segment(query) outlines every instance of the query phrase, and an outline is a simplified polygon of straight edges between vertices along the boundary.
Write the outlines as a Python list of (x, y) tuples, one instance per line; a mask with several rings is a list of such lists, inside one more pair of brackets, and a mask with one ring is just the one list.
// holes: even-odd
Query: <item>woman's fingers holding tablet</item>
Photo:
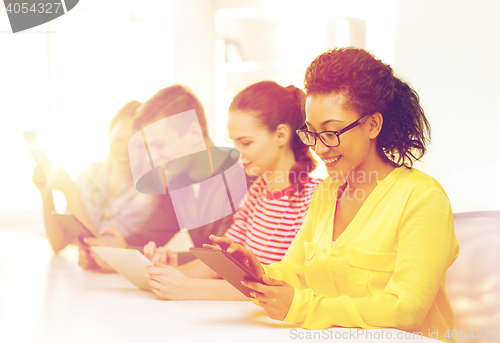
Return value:
[(229, 254), (235, 259), (250, 269), (256, 276), (260, 278), (264, 273), (263, 267), (258, 259), (253, 252), (253, 251), (246, 248), (242, 245), (234, 242), (228, 237), (218, 237), (213, 235), (209, 235), (211, 240), (219, 246), (217, 247), (210, 246), (208, 245), (202, 245), (206, 248), (212, 248), (216, 249), (218, 248), (224, 250)]
[[(234, 242), (228, 237), (218, 237), (210, 234), (210, 239), (218, 245), (220, 249), (225, 250), (229, 254), (235, 259), (249, 268), (256, 276), (260, 277), (264, 272), (262, 266), (260, 262), (253, 252), (253, 251), (246, 248), (242, 245)], [(208, 244), (203, 246), (209, 248)], [(209, 247), (211, 248), (217, 248), (215, 247)]]
[(209, 238), (211, 240), (215, 243), (223, 250), (227, 250), (227, 248), (233, 244), (235, 243), (229, 238), (227, 237), (219, 237), (214, 235), (210, 235)]
[(156, 251), (153, 260), (153, 264), (158, 265), (167, 265), (167, 255), (166, 250), (160, 247)]
[(259, 278), (264, 274), (263, 268), (260, 262), (251, 249), (248, 249), (241, 245), (234, 242), (226, 251), (228, 253), (235, 259), (247, 267), (253, 274)]
[(32, 179), (33, 182), (38, 189), (41, 190), (45, 188), (47, 184), (47, 178), (41, 166), (37, 165), (36, 166), (33, 172)]
[(151, 290), (160, 297), (164, 298), (162, 295), (161, 287), (161, 283), (155, 280), (151, 279), (149, 279), (149, 282), (148, 282), (151, 287)]
[(175, 268), (170, 266), (158, 267), (150, 266), (146, 268), (146, 275), (149, 279), (149, 283), (152, 288), (153, 292), (163, 298), (170, 299), (186, 299), (186, 293), (189, 287), (187, 287), (189, 280), (184, 274)]
[(259, 305), (263, 307), (270, 318), (280, 320), (284, 320), (291, 306), (294, 295), (294, 288), (285, 282), (269, 278), (267, 275), (263, 275), (262, 280), (264, 284), (256, 282), (242, 281), (243, 285), (253, 290), (252, 295), (259, 301)]
[(156, 247), (156, 243), (153, 241), (151, 241), (145, 245), (143, 249), (143, 252), (146, 257), (147, 258), (151, 261), (153, 261), (154, 256), (157, 248)]
[(79, 259), (78, 264), (81, 268), (86, 269), (96, 269), (99, 267), (98, 266), (92, 257), (91, 257), (89, 249), (83, 246), (84, 245), (79, 245)]
[(222, 250), (219, 246), (208, 244), (203, 244), (203, 248), (210, 249), (218, 250)]
[(83, 248), (79, 247), (79, 257), (78, 264), (81, 268), (85, 269), (89, 269), (90, 261), (89, 257), (85, 250)]
[(163, 298), (166, 298), (165, 294), (161, 291), (162, 286), (162, 282), (161, 281), (162, 277), (166, 272), (165, 273), (165, 268), (162, 267), (148, 266), (145, 271), (145, 276), (149, 279), (148, 282), (151, 287), (151, 289), (154, 293)]
[(164, 266), (168, 265), (173, 267), (177, 267), (178, 263), (178, 257), (177, 253), (173, 252), (171, 249), (163, 247), (159, 247), (155, 252), (152, 261), (154, 265), (163, 266)]
[(225, 251), (228, 253), (235, 259), (252, 271), (252, 273), (259, 277), (261, 276), (263, 272), (261, 269), (260, 263), (251, 250), (248, 249), (239, 244), (235, 244), (231, 246)]
[(213, 235), (209, 237), (224, 250), (228, 253), (234, 258), (243, 262), (247, 257), (248, 253), (248, 249), (243, 246), (243, 245), (233, 242), (230, 238), (226, 237), (217, 237)]
[(264, 307), (266, 304), (267, 306), (267, 302), (264, 295), (260, 293), (256, 292), (251, 292), (252, 297), (254, 297), (258, 302), (260, 306)]
[(148, 277), (150, 277), (154, 275), (162, 275), (166, 273), (164, 267), (152, 266), (148, 266), (145, 271), (145, 275)]
[(263, 299), (262, 297), (266, 295), (266, 292), (268, 292), (268, 285), (267, 285), (257, 282), (245, 280), (244, 279), (241, 283), (246, 287), (247, 287), (253, 290), (254, 297), (257, 295), (261, 295), (261, 299)]
[(262, 278), (264, 274), (264, 270), (261, 263), (255, 255), (251, 249), (247, 251), (247, 266), (254, 274), (260, 278)]
[(107, 227), (100, 233), (102, 237), (103, 236), (101, 241), (104, 246), (114, 247), (121, 248), (125, 248), (127, 247), (127, 243), (124, 236), (122, 232), (112, 227)]
[(125, 239), (123, 233), (116, 229), (111, 227), (107, 227), (101, 231), (99, 237), (83, 237), (83, 241), (90, 246), (101, 246), (121, 248), (126, 248), (127, 244)]

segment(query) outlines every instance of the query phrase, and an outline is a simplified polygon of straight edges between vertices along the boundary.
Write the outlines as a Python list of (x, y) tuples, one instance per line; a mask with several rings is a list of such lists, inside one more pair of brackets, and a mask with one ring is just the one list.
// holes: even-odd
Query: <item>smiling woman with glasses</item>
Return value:
[(319, 137), (319, 138), (325, 146), (332, 147), (336, 147), (340, 145), (340, 135), (352, 129), (365, 122), (369, 115), (365, 115), (352, 123), (341, 130), (337, 131), (323, 131), (318, 133), (309, 131), (307, 129), (307, 124), (295, 131), (305, 145), (312, 146), (316, 145), (316, 138)]
[(296, 323), (307, 329), (322, 329), (334, 326), (365, 328), (395, 328), (452, 342), (453, 313), (445, 291), (445, 274), (459, 253), (459, 249), (454, 230), (451, 206), (444, 190), (435, 179), (413, 168), (413, 163), (424, 155), (429, 138), (430, 126), (419, 103), (418, 95), (410, 86), (394, 75), (392, 68), (364, 50), (352, 48), (338, 48), (318, 56), (307, 69), (305, 77), (305, 99), (306, 125), (296, 131), (303, 143), (311, 147), (324, 162), (330, 176), (317, 188), (302, 227), (281, 262), (263, 266), (253, 253), (225, 238), (213, 238), (215, 242), (262, 278), (263, 283), (249, 282), (243, 283), (252, 289), (255, 300), (271, 318)]

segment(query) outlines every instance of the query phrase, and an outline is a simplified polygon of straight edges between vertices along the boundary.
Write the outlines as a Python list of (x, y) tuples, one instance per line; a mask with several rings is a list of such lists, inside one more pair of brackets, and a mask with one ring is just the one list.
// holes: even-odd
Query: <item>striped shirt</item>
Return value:
[(301, 226), (311, 201), (313, 193), (323, 180), (308, 177), (303, 184), (304, 188), (301, 193), (292, 194), (293, 190), (291, 186), (283, 190), (272, 193), (268, 190), (264, 179), (259, 177), (251, 186), (245, 196), (239, 209), (233, 216), (234, 223), (226, 233), (227, 237), (253, 251), (260, 261), (266, 264), (281, 261), (287, 250)]

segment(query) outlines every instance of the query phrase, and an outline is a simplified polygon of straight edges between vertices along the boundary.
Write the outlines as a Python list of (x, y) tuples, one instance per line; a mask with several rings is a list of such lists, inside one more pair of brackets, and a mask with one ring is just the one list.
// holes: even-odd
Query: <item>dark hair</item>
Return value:
[(291, 147), (293, 151), (296, 163), (289, 173), (289, 180), (295, 191), (300, 193), (303, 189), (303, 185), (301, 175), (304, 173), (308, 174), (315, 169), (316, 163), (310, 151), (309, 147), (303, 144), (300, 139), (295, 133), (295, 130), (302, 126), (305, 120), (304, 112), (302, 109), (304, 92), (293, 86), (283, 87), (276, 83), (271, 81), (264, 81), (251, 85), (236, 95), (229, 108), (229, 111), (252, 111), (262, 124), (270, 131), (275, 131), (280, 124), (288, 124), (291, 129)]
[(159, 90), (152, 98), (147, 101), (139, 108), (137, 116), (134, 122), (134, 128), (139, 129), (146, 123), (158, 116), (166, 118), (182, 112), (194, 109), (195, 111), (204, 137), (208, 137), (208, 133), (207, 124), (204, 111), (202, 105), (193, 93), (186, 88), (180, 85), (175, 85)]
[(111, 120), (109, 125), (108, 132), (110, 133), (116, 125), (120, 122), (125, 119), (129, 119), (133, 118), (136, 114), (137, 109), (141, 106), (141, 103), (137, 101), (133, 100), (127, 103), (123, 106), (120, 109)]
[(346, 109), (351, 107), (361, 116), (377, 113), (381, 113), (383, 117), (383, 124), (377, 139), (377, 149), (380, 155), (401, 166), (406, 165), (411, 168), (413, 162), (422, 158), (426, 151), (426, 146), (430, 141), (430, 125), (419, 103), (419, 98), (416, 92), (407, 84), (394, 75), (392, 68), (365, 50), (353, 48), (335, 48), (317, 57), (307, 69), (305, 76), (305, 90), (307, 95), (339, 93), (344, 96)]

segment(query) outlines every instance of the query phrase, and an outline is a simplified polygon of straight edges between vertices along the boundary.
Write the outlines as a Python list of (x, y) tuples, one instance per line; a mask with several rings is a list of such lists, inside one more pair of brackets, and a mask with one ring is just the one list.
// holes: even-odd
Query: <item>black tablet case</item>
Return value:
[(251, 297), (250, 293), (252, 290), (242, 285), (241, 281), (245, 279), (250, 281), (261, 282), (257, 276), (253, 275), (251, 271), (245, 266), (241, 264), (224, 251), (207, 248), (190, 248), (189, 250), (192, 254), (203, 262), (223, 278), (230, 283), (246, 296)]

